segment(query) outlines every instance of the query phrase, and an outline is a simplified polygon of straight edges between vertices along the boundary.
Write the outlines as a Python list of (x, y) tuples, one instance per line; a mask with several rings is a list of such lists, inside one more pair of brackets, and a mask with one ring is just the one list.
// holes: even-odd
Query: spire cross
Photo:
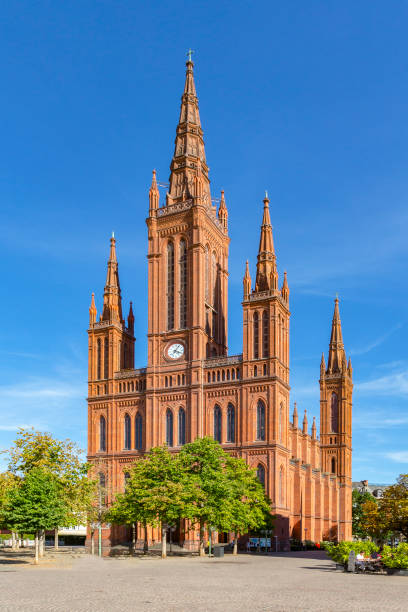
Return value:
[(192, 55), (194, 52), (195, 51), (191, 49), (190, 48), (187, 52), (188, 61), (191, 62), (192, 62)]

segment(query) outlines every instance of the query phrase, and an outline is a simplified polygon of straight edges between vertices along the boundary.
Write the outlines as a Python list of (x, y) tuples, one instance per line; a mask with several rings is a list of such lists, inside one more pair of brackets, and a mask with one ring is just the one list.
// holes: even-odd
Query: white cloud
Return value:
[(387, 457), (392, 460), (396, 462), (403, 463), (408, 463), (408, 451), (397, 451), (395, 452), (387, 453)]
[(31, 424), (20, 424), (18, 425), (0, 425), (0, 431), (16, 431), (21, 428), (26, 429), (28, 429), (35, 426)]
[(369, 352), (383, 343), (387, 339), (396, 331), (402, 327), (402, 323), (398, 323), (398, 324), (394, 326), (387, 332), (383, 334), (376, 339), (369, 343), (365, 346), (358, 349), (353, 349), (349, 352), (353, 355), (360, 355), (365, 354)]
[(389, 396), (404, 396), (408, 395), (408, 370), (401, 372), (392, 374), (368, 381), (355, 384), (356, 392), (363, 394), (377, 394)]

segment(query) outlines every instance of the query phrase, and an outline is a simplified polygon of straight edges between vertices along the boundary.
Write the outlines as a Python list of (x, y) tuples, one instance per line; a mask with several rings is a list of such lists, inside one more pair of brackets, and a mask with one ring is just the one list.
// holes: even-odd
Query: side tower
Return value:
[(323, 354), (321, 359), (320, 372), (320, 431), (321, 461), (322, 471), (336, 474), (340, 480), (339, 528), (340, 532), (337, 536), (341, 539), (351, 539), (352, 535), (351, 531), (352, 455), (352, 394), (353, 388), (351, 359), (347, 362), (344, 348), (339, 310), (339, 301), (336, 296), (332, 326), (327, 368)]
[(255, 288), (251, 291), (251, 280), (247, 263), (244, 279), (243, 320), (243, 353), (242, 406), (247, 406), (246, 413), (242, 415), (243, 429), (243, 444), (251, 444), (251, 455), (258, 449), (259, 470), (265, 470), (267, 477), (265, 482), (267, 492), (272, 500), (275, 511), (283, 516), (287, 515), (288, 509), (287, 483), (290, 453), (288, 436), (289, 426), (289, 289), (285, 272), (282, 288), (278, 288), (278, 276), (269, 207), (269, 200), (266, 194), (264, 201), (264, 206), (258, 255)]
[[(204, 143), (193, 73), (193, 63), (190, 58), (186, 64), (186, 76), (176, 134), (174, 154), (170, 166), (169, 188), (164, 206), (160, 207), (158, 186), (155, 171), (149, 193), (148, 240), (148, 361), (147, 370), (146, 417), (151, 426), (147, 432), (146, 447), (167, 441), (170, 447), (177, 436), (169, 435), (169, 428), (173, 432), (173, 418), (180, 409), (186, 410), (186, 441), (204, 435), (202, 361), (210, 356), (223, 356), (227, 354), (228, 260), (229, 239), (227, 225), (227, 211), (223, 191), (218, 208), (212, 204)], [(176, 398), (174, 387), (181, 387)], [(163, 430), (165, 416), (169, 425)]]
[[(106, 283), (104, 289), (103, 310), (97, 322), (97, 312), (93, 293), (89, 312), (90, 320), (88, 332), (89, 339), (88, 346), (88, 396), (89, 402), (88, 455), (92, 456), (101, 451), (111, 452), (116, 449), (116, 440), (112, 437), (116, 434), (111, 427), (107, 427), (107, 423), (114, 423), (113, 414), (114, 407), (112, 403), (106, 403), (106, 399), (111, 399), (115, 392), (114, 385), (114, 373), (122, 369), (130, 369), (134, 367), (134, 319), (131, 303), (128, 319), (128, 327), (122, 317), (122, 304), (116, 252), (116, 242), (114, 236), (110, 239), (110, 254), (108, 262)], [(98, 396), (104, 396), (103, 410), (99, 410), (99, 403), (102, 398)], [(105, 426), (100, 424), (101, 417), (105, 419)]]

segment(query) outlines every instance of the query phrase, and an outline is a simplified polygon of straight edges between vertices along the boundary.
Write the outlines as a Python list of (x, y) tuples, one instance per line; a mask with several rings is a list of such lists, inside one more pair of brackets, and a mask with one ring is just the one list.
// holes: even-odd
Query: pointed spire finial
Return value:
[(307, 434), (308, 422), (307, 416), (307, 412), (306, 408), (304, 412), (303, 425), (303, 433)]
[(333, 316), (330, 342), (329, 349), (328, 365), (327, 372), (332, 373), (339, 372), (343, 366), (345, 357), (341, 323), (339, 309), (339, 300), (336, 293), (334, 312)]
[(298, 428), (298, 415), (297, 406), (297, 402), (294, 402), (293, 419), (293, 426), (297, 428)]
[(288, 301), (289, 297), (289, 288), (287, 280), (287, 273), (285, 269), (284, 274), (284, 278), (282, 287), (281, 292), (282, 296), (284, 300)]
[(255, 291), (278, 290), (278, 276), (276, 266), (276, 258), (274, 248), (272, 229), (269, 208), (269, 200), (265, 193), (263, 215), (259, 247), (257, 260), (257, 274), (256, 278)]
[(316, 418), (317, 417), (313, 416), (312, 431), (312, 439), (315, 440), (316, 440), (316, 430), (317, 432), (316, 423)]
[(208, 173), (209, 169), (206, 161), (204, 141), (200, 118), (198, 102), (194, 80), (192, 52), (191, 48), (188, 53), (188, 58), (186, 64), (186, 73), (184, 89), (181, 99), (181, 105), (179, 119), (176, 131), (175, 147), (170, 169), (169, 189), (166, 204), (170, 206), (187, 200), (191, 200), (193, 196), (192, 189), (195, 179), (199, 179), (199, 186), (200, 196), (195, 195), (195, 204), (211, 207), (211, 197)]
[(130, 304), (128, 318), (128, 328), (131, 334), (133, 335), (134, 331), (134, 317), (132, 305), (132, 301), (130, 301)]
[(104, 295), (104, 300), (102, 316), (102, 320), (115, 321), (122, 323), (121, 295), (118, 271), (118, 266), (116, 252), (116, 240), (113, 234), (110, 240), (110, 253), (108, 263), (107, 274)]
[(94, 324), (96, 321), (97, 315), (97, 311), (95, 303), (95, 296), (93, 291), (92, 293), (91, 300), (91, 304), (89, 309), (90, 325)]
[(244, 300), (248, 299), (249, 296), (251, 292), (251, 279), (249, 269), (249, 265), (248, 260), (246, 260), (246, 264), (244, 277), (243, 282), (244, 296)]
[(155, 216), (156, 212), (159, 207), (159, 191), (157, 183), (156, 175), (156, 171), (157, 170), (153, 169), (152, 174), (152, 181), (151, 186), (149, 192), (149, 216)]

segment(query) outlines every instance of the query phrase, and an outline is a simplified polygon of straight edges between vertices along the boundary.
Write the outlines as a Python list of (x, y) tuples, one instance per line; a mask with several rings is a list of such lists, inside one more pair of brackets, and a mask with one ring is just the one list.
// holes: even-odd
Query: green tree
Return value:
[(238, 533), (245, 533), (250, 529), (256, 529), (266, 525), (271, 520), (270, 513), (270, 504), (265, 494), (264, 490), (255, 473), (242, 459), (233, 457), (224, 451), (218, 442), (208, 437), (197, 439), (193, 442), (184, 446), (180, 452), (180, 461), (188, 477), (190, 500), (187, 509), (189, 513), (187, 517), (200, 527), (200, 555), (205, 555), (205, 544), (204, 539), (205, 529), (216, 528), (219, 532), (232, 531), (236, 534), (234, 545), (235, 552)]
[(191, 497), (189, 493), (189, 484), (178, 455), (172, 456), (166, 447), (152, 448), (145, 457), (135, 462), (130, 471), (130, 478), (127, 483), (126, 491), (122, 494), (118, 495), (115, 502), (107, 514), (107, 519), (113, 522), (129, 524), (140, 522), (144, 525), (161, 526), (162, 530), (162, 558), (166, 558), (166, 533), (168, 525), (174, 525), (182, 518), (188, 515), (187, 505)]
[[(60, 493), (64, 499), (64, 503), (67, 509), (65, 521), (67, 525), (76, 525), (86, 523), (86, 516), (89, 511), (94, 493), (95, 484), (92, 479), (88, 477), (89, 465), (83, 459), (83, 453), (75, 443), (69, 440), (57, 440), (50, 433), (21, 428), (18, 432), (17, 437), (12, 447), (5, 452), (9, 457), (8, 471), (16, 478), (23, 478), (35, 468), (44, 468), (54, 475), (60, 485)], [(52, 526), (57, 531), (58, 525)]]
[(408, 539), (408, 474), (400, 475), (395, 485), (386, 488), (382, 497), (379, 501), (379, 506), (382, 512), (385, 516), (389, 526), (389, 530), (395, 533), (401, 534)]
[(215, 528), (223, 532), (231, 519), (231, 510), (227, 502), (232, 495), (232, 482), (228, 479), (225, 468), (227, 456), (218, 442), (209, 437), (199, 438), (183, 447), (180, 452), (180, 458), (181, 464), (187, 476), (190, 499), (187, 507), (188, 511), (186, 518), (192, 520), (193, 524), (198, 525), (200, 534), (200, 556), (205, 555), (205, 529)]
[(362, 539), (367, 539), (370, 535), (366, 528), (365, 515), (363, 507), (366, 502), (369, 501), (376, 503), (376, 500), (370, 492), (361, 492), (357, 490), (353, 490), (352, 495), (352, 533), (355, 538)]
[(377, 543), (381, 545), (390, 537), (390, 526), (388, 518), (378, 502), (374, 498), (366, 500), (362, 506), (363, 516), (362, 514), (361, 525), (362, 531), (366, 533)]
[(38, 563), (39, 551), (39, 532), (63, 524), (66, 520), (68, 509), (65, 498), (61, 491), (61, 484), (54, 474), (44, 467), (32, 467), (18, 485), (11, 488), (7, 494), (7, 500), (3, 511), (6, 523), (18, 532), (27, 531), (35, 534), (35, 563)]
[(227, 455), (225, 462), (225, 468), (226, 476), (229, 481), (230, 486), (228, 498), (223, 502), (227, 504), (228, 512), (224, 530), (235, 532), (233, 553), (237, 555), (237, 540), (239, 535), (263, 527), (272, 528), (273, 522), (271, 514), (271, 503), (265, 493), (263, 486), (258, 479), (255, 470), (251, 469), (244, 460)]

